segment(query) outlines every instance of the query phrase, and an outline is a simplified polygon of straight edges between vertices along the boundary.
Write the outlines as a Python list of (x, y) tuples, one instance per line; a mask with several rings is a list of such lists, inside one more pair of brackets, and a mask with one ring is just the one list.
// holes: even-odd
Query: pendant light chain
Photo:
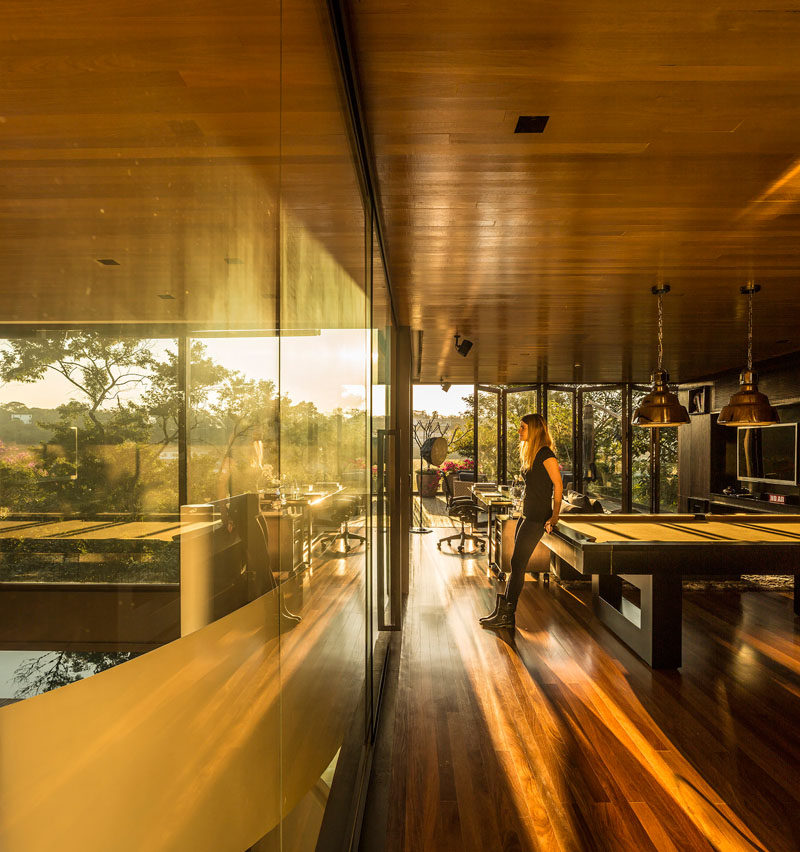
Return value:
[(657, 311), (657, 369), (652, 375), (652, 390), (646, 394), (634, 412), (632, 420), (634, 426), (655, 428), (678, 426), (690, 422), (689, 414), (676, 395), (668, 389), (669, 375), (663, 368), (663, 296), (670, 291), (670, 286), (667, 282), (651, 287), (651, 293), (658, 296)]
[(758, 390), (756, 374), (753, 369), (753, 296), (761, 290), (761, 286), (750, 280), (747, 285), (740, 287), (739, 293), (748, 297), (747, 314), (747, 367), (740, 375), (740, 388), (732, 395), (728, 404), (724, 406), (717, 419), (718, 424), (733, 427), (760, 427), (780, 423), (780, 417), (775, 407), (771, 405), (767, 396)]
[(748, 372), (752, 372), (753, 366), (753, 300), (754, 290), (750, 289), (748, 293), (748, 338), (747, 361), (747, 368)]
[(658, 347), (657, 368), (658, 372), (662, 372), (663, 352), (663, 291), (658, 293)]

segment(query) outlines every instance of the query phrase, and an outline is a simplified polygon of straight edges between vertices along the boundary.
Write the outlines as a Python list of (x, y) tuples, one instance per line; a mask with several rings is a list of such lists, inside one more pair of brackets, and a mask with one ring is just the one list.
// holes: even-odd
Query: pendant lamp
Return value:
[(663, 353), (663, 296), (670, 291), (669, 285), (665, 284), (659, 287), (652, 287), (652, 293), (658, 297), (658, 358), (657, 369), (652, 375), (652, 390), (643, 398), (632, 419), (633, 424), (642, 427), (656, 428), (682, 425), (691, 421), (688, 412), (679, 402), (677, 396), (668, 389), (669, 374), (662, 369)]
[(751, 283), (740, 288), (740, 292), (748, 297), (748, 328), (747, 369), (740, 373), (740, 389), (733, 394), (727, 406), (723, 408), (718, 418), (718, 423), (729, 426), (760, 426), (778, 423), (779, 419), (777, 411), (770, 403), (766, 395), (757, 390), (757, 375), (753, 370), (752, 346), (753, 332), (753, 295), (761, 290), (760, 285)]

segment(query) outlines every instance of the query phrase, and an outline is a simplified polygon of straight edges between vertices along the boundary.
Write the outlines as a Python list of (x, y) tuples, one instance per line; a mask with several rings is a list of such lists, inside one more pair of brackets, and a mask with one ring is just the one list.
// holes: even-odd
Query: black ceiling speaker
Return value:
[(455, 334), (455, 348), (458, 353), (464, 357), (467, 356), (473, 345), (472, 341), (465, 339), (461, 339), (459, 334)]

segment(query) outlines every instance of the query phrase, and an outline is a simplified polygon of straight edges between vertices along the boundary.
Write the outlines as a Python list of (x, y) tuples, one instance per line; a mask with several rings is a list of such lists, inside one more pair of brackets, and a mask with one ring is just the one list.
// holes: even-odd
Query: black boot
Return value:
[(515, 612), (516, 604), (509, 602), (504, 598), (499, 602), (497, 614), (492, 618), (481, 623), (483, 627), (492, 629), (507, 628), (513, 630), (515, 629)]
[(495, 602), (493, 610), (487, 615), (480, 618), (478, 622), (482, 624), (493, 619), (497, 615), (500, 603), (500, 602), (504, 600), (504, 595), (501, 593), (497, 593)]

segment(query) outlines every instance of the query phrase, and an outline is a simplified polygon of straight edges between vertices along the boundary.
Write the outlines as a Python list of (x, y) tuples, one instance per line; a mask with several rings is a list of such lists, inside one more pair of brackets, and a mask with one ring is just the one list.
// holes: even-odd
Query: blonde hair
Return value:
[(521, 440), (519, 449), (522, 473), (527, 472), (532, 466), (535, 458), (541, 448), (546, 446), (552, 450), (554, 445), (553, 439), (549, 432), (545, 419), (539, 413), (531, 413), (521, 417), (521, 422), (526, 424), (528, 431), (527, 440)]

